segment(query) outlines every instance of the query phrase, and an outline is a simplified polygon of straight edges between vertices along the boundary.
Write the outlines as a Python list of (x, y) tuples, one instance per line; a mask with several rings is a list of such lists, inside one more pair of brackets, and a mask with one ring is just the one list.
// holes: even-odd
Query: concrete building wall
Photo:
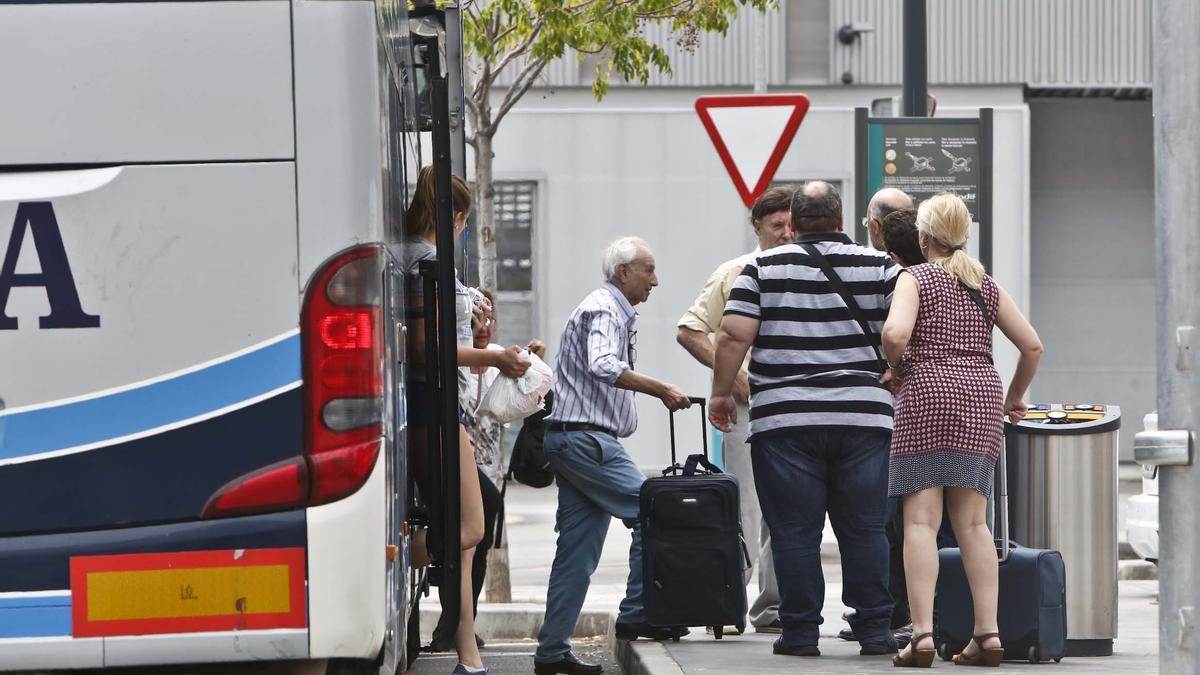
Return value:
[(1106, 99), (1051, 99), (1031, 101), (1031, 317), (1047, 348), (1034, 388), (1039, 400), (1121, 404), (1124, 419), (1121, 440), (1122, 459), (1132, 459), (1132, 438), (1141, 427), (1142, 416), (1154, 409), (1156, 391), (1153, 127), (1150, 101), (1114, 101)]

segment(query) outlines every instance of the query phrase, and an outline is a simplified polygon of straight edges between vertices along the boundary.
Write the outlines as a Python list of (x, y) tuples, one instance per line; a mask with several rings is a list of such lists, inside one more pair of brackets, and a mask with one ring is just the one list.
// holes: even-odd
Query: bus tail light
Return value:
[(202, 512), (203, 518), (213, 518), (234, 515), (243, 515), (299, 507), (306, 503), (309, 491), (308, 468), (304, 457), (295, 457), (263, 468), (235, 479), (216, 491), (209, 499)]
[(309, 457), (313, 479), (310, 492), (309, 505), (316, 505), (332, 502), (355, 492), (366, 480), (375, 464), (380, 446), (379, 439), (368, 442), (324, 452)]
[(352, 248), (323, 265), (309, 285), (302, 310), (301, 328), (304, 377), (305, 439), (310, 481), (309, 505), (328, 503), (352, 494), (366, 481), (378, 458), (384, 413), (385, 354), (382, 321), (382, 249), (375, 244)]
[(325, 504), (351, 495), (365, 483), (375, 465), (381, 448), (385, 407), (385, 354), (382, 327), (382, 248), (377, 245), (359, 245), (329, 260), (315, 275), (306, 292), (301, 317), (305, 453), (236, 478), (215, 492), (201, 514), (206, 518), (242, 515)]

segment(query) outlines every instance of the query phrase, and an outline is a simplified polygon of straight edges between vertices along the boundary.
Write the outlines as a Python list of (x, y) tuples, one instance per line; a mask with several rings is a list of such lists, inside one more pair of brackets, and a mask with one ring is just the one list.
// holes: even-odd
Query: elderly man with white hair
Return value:
[(645, 623), (642, 589), (641, 535), (639, 525), (639, 493), (644, 477), (618, 440), (632, 435), (638, 425), (633, 398), (634, 391), (658, 397), (672, 411), (690, 407), (688, 396), (677, 387), (635, 370), (635, 305), (646, 301), (657, 282), (654, 256), (645, 242), (637, 237), (625, 237), (610, 243), (603, 255), (604, 284), (586, 297), (572, 313), (563, 332), (556, 362), (555, 409), (548, 419), (544, 448), (558, 484), (557, 549), (549, 581), (546, 612), (535, 658), (535, 673), (596, 674), (602, 667), (580, 661), (571, 652), (570, 636), (577, 621), (612, 518), (620, 518), (632, 531), (627, 595), (620, 605), (615, 631), (617, 639), (666, 639), (680, 636), (687, 630), (655, 628)]

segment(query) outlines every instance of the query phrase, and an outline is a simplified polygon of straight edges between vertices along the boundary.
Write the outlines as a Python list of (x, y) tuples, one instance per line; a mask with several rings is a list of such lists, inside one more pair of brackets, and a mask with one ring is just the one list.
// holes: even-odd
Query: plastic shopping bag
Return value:
[(550, 367), (535, 355), (524, 350), (521, 354), (532, 363), (523, 376), (515, 379), (500, 375), (482, 396), (476, 412), (479, 417), (491, 417), (504, 424), (523, 419), (543, 409), (545, 395), (553, 387), (553, 373)]

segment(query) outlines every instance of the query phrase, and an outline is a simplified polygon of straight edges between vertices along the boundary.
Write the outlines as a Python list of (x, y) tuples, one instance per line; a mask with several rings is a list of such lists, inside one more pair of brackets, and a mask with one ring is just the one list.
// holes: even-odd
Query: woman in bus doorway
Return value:
[[(426, 361), (423, 321), (424, 303), (435, 299), (420, 297), (422, 282), (416, 275), (420, 261), (436, 259), (437, 237), (435, 223), (436, 194), (433, 167), (425, 166), (419, 173), (413, 198), (405, 217), (400, 266), (409, 277), (408, 323), (410, 376), (412, 384), (407, 390), (410, 456), (419, 480), (427, 475), (428, 451), (425, 446), (427, 421)], [(473, 611), (472, 570), (475, 548), (484, 537), (484, 512), (474, 448), (463, 424), (466, 413), (459, 409), (460, 530), (461, 546), (459, 621), (454, 639), (459, 662), (454, 675), (486, 673), (476, 641)], [(471, 322), (474, 314), (483, 310), (485, 300), (476, 301), (472, 292), (456, 280), (457, 363), (461, 367), (494, 367), (508, 377), (519, 377), (529, 368), (529, 361), (521, 355), (519, 346), (499, 350), (479, 349), (473, 346)], [(470, 189), (459, 176), (451, 176), (455, 238), (465, 229), (472, 202)], [(429, 542), (438, 538), (440, 533), (423, 530), (414, 536), (413, 566), (427, 565), (439, 547)], [(419, 484), (422, 493), (430, 495), (435, 486)], [(460, 386), (466, 386), (465, 377), (460, 373)]]
[[(902, 383), (896, 401), (890, 461), (889, 495), (903, 497), (904, 563), (914, 634), (910, 645), (893, 659), (896, 667), (929, 667), (933, 660), (932, 620), (934, 589), (938, 574), (936, 536), (943, 515), (943, 496), (948, 500), (950, 521), (961, 549), (974, 607), (974, 637), (954, 660), (956, 664), (998, 666), (1004, 653), (997, 630), (998, 568), (993, 539), (984, 518), (1002, 440), (1004, 416), (1017, 423), (1028, 410), (1023, 398), (1037, 367), (1043, 349), (1037, 334), (1010, 297), (965, 250), (972, 218), (960, 197), (942, 193), (920, 204), (917, 216), (919, 242), (928, 262), (909, 267), (900, 275), (882, 337), (885, 355)], [(1016, 370), (1006, 396), (992, 360), (994, 325), (1021, 351)]]

